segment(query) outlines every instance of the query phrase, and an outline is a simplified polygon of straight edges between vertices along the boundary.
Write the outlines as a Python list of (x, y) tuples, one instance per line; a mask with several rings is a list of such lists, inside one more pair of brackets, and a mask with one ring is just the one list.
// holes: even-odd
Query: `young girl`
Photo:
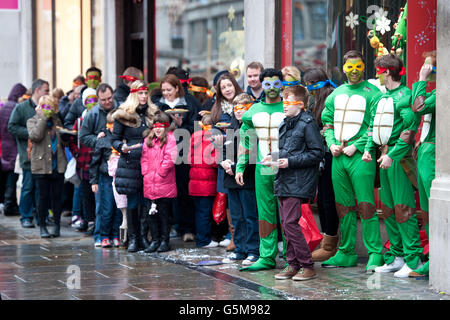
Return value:
[(146, 253), (159, 252), (165, 252), (170, 250), (169, 242), (170, 234), (170, 225), (169, 220), (171, 213), (173, 199), (177, 197), (177, 189), (175, 171), (175, 164), (178, 153), (175, 137), (171, 131), (171, 127), (169, 121), (169, 117), (163, 112), (158, 109), (155, 113), (153, 128), (149, 135), (144, 141), (141, 162), (141, 168), (143, 177), (144, 189), (144, 195), (146, 203), (144, 213), (149, 221), (150, 229), (152, 240), (149, 246), (145, 251)]
[(191, 163), (189, 187), (189, 195), (193, 196), (195, 212), (196, 242), (197, 247), (215, 247), (219, 244), (211, 239), (211, 224), (213, 203), (217, 192), (217, 166), (214, 147), (211, 142), (211, 132), (210, 128), (212, 123), (210, 115), (205, 115), (202, 119), (202, 130), (196, 131), (191, 138), (191, 142), (189, 158)]

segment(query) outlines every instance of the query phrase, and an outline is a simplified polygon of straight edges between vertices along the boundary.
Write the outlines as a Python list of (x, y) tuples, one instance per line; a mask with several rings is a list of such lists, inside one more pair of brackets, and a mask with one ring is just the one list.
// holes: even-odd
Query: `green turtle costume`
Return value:
[[(423, 125), (417, 155), (417, 168), (418, 174), (417, 178), (420, 203), (421, 208), (424, 213), (424, 227), (429, 237), (429, 226), (428, 222), (430, 190), (432, 181), (435, 177), (435, 119), (436, 97), (436, 90), (426, 93), (427, 81), (420, 81), (413, 84), (412, 89), (412, 110), (419, 118), (423, 115)], [(428, 275), (429, 271), (429, 261), (420, 268), (413, 271), (422, 275)]]
[(387, 154), (393, 161), (391, 167), (384, 169), (380, 169), (380, 181), (381, 185), (380, 196), (386, 229), (390, 242), (390, 249), (384, 254), (385, 264), (393, 263), (395, 257), (403, 257), (409, 268), (415, 269), (419, 263), (422, 251), (416, 214), (413, 184), (416, 184), (415, 167), (415, 162), (412, 158), (412, 147), (414, 143), (414, 137), (419, 125), (417, 118), (409, 106), (412, 91), (407, 87), (400, 84), (397, 88), (386, 91), (378, 101), (373, 111), (370, 127), (368, 131), (368, 140), (365, 150), (372, 153), (376, 146), (380, 146), (382, 155)]
[[(353, 267), (357, 265), (357, 255), (355, 251), (357, 232), (357, 213), (359, 209), (363, 230), (363, 240), (369, 254), (369, 260), (365, 270), (372, 270), (378, 266), (383, 265), (382, 244), (379, 228), (379, 221), (376, 211), (374, 195), (374, 183), (376, 171), (376, 162), (368, 163), (361, 160), (367, 140), (366, 132), (370, 123), (371, 112), (376, 102), (381, 95), (381, 91), (375, 86), (365, 80), (355, 84), (344, 84), (340, 86), (326, 99), (325, 106), (322, 116), (322, 121), (324, 125), (323, 133), (329, 148), (333, 145), (344, 147), (352, 145), (356, 147), (355, 153), (350, 157), (342, 153), (332, 159), (332, 175), (335, 198), (340, 224), (340, 243), (337, 253), (332, 257), (322, 263), (322, 267)], [(357, 201), (357, 207), (355, 203), (355, 197)]]
[[(276, 256), (278, 252), (277, 244), (278, 240), (277, 221), (278, 201), (274, 194), (273, 188), (276, 172), (273, 167), (266, 167), (257, 163), (255, 174), (255, 189), (257, 202), (260, 239), (260, 256), (258, 260), (250, 266), (241, 269), (241, 271), (253, 271), (276, 268)], [(243, 124), (240, 130), (241, 146), (246, 150), (252, 150), (255, 141), (257, 141), (257, 162), (261, 162), (264, 157), (272, 153), (278, 153), (278, 127), (285, 117), (282, 101), (270, 104), (262, 101), (253, 105), (243, 116), (242, 120)], [(239, 155), (236, 172), (244, 172), (246, 164), (249, 160), (249, 152)]]

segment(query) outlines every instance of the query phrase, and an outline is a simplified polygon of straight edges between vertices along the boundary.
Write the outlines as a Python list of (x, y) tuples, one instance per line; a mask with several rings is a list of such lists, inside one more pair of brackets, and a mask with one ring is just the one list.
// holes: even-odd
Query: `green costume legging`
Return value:
[(243, 271), (247, 270), (252, 271), (275, 268), (276, 264), (276, 257), (278, 253), (278, 237), (277, 224), (278, 202), (277, 197), (274, 196), (274, 191), (273, 189), (275, 176), (273, 173), (273, 169), (257, 164), (255, 172), (255, 188), (258, 211), (258, 217), (260, 228), (260, 258), (252, 265), (239, 270)]
[[(407, 265), (412, 269), (416, 268), (419, 262), (422, 251), (420, 244), (420, 236), (415, 207), (414, 189), (400, 162), (393, 159), (393, 165), (387, 169), (380, 169), (380, 184), (381, 182), (380, 196), (381, 202), (388, 208), (383, 211), (390, 211), (391, 214), (385, 219), (385, 225), (387, 234), (390, 241), (390, 249), (384, 254), (385, 263), (389, 264), (393, 262), (395, 257), (403, 257)], [(409, 217), (399, 209), (406, 207), (411, 208)]]
[[(417, 165), (418, 171), (418, 186), (420, 202), (421, 209), (428, 214), (429, 212), (429, 205), (430, 191), (432, 182), (435, 177), (435, 144), (431, 143), (422, 143), (419, 148), (418, 153)], [(427, 275), (429, 272), (429, 261), (423, 267), (415, 271), (421, 274)], [(429, 225), (427, 221), (424, 227), (428, 236), (429, 236)]]
[(374, 192), (374, 183), (376, 166), (375, 161), (368, 163), (361, 160), (362, 156), (362, 152), (356, 151), (352, 158), (343, 154), (333, 158), (332, 169), (332, 177), (336, 203), (340, 217), (340, 243), (338, 251), (335, 256), (323, 262), (323, 265), (349, 267), (357, 265), (357, 255), (355, 250), (357, 231), (357, 220), (356, 215), (357, 209), (355, 205), (355, 196), (361, 209), (365, 204), (371, 207), (374, 214), (366, 219), (361, 218), (363, 230), (363, 240), (369, 254), (369, 262), (367, 266), (374, 265), (382, 265), (383, 262), (381, 253), (383, 248), (379, 229), (379, 221), (378, 217), (375, 213)]

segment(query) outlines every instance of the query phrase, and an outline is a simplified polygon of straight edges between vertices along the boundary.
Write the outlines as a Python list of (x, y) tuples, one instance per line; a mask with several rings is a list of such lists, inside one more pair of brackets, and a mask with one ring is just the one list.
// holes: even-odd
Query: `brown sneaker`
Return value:
[(292, 277), (292, 280), (296, 281), (300, 281), (309, 280), (317, 277), (317, 275), (314, 269), (302, 268), (296, 275)]
[(282, 272), (275, 275), (275, 279), (279, 280), (283, 280), (290, 279), (295, 276), (298, 272), (298, 270), (293, 268), (292, 267), (288, 265)]

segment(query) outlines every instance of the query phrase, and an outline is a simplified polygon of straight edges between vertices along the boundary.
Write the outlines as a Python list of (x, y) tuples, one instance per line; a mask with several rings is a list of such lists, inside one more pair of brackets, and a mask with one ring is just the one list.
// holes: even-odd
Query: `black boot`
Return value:
[(157, 251), (158, 252), (165, 252), (170, 251), (170, 247), (169, 243), (170, 239), (170, 232), (169, 207), (170, 202), (159, 205), (162, 212), (158, 212), (159, 218), (159, 225), (161, 236), (161, 243)]
[(61, 212), (59, 213), (54, 212), (54, 226), (52, 231), (51, 234), (52, 237), (60, 237), (60, 222)]
[(160, 245), (157, 251), (158, 252), (165, 252), (170, 251), (170, 248), (169, 241), (165, 240), (163, 240)]
[(146, 248), (145, 253), (152, 253), (156, 251), (160, 246), (160, 241), (158, 240), (152, 240), (151, 244)]
[(43, 238), (51, 238), (52, 236), (48, 231), (46, 227), (45, 222), (43, 223), (41, 223), (40, 228), (40, 237)]
[(139, 229), (139, 219), (137, 209), (128, 209), (127, 207), (127, 218), (128, 240), (128, 252), (135, 252), (139, 251), (138, 235)]
[(156, 216), (154, 215), (150, 216), (150, 214), (147, 219), (147, 222), (149, 226), (152, 239), (152, 241), (150, 245), (146, 248), (145, 252), (147, 253), (151, 253), (156, 251), (159, 247), (161, 242), (160, 239), (160, 235), (158, 226), (158, 222)]
[(148, 239), (149, 223), (148, 219), (149, 215), (148, 216), (148, 211), (146, 211), (146, 206), (141, 206), (139, 209), (139, 219), (140, 225), (139, 240), (140, 238), (139, 245), (141, 250), (144, 250), (150, 246)]

